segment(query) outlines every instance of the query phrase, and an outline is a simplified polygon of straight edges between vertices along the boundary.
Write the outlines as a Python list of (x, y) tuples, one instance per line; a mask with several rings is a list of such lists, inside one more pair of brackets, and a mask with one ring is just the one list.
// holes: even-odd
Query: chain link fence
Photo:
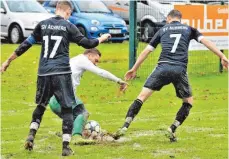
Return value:
[[(173, 8), (172, 1), (168, 1), (162, 0), (164, 2), (159, 4), (160, 0), (157, 2), (149, 0), (137, 1), (137, 16), (136, 18), (137, 26), (136, 30), (137, 34), (137, 45), (136, 58), (141, 53), (148, 44), (148, 43), (153, 36), (161, 27), (165, 25), (165, 19), (169, 11)], [(220, 60), (215, 54), (210, 51), (204, 50), (198, 51), (189, 51), (188, 56), (189, 54), (188, 74), (199, 74), (220, 73)], [(161, 48), (159, 44), (157, 48), (153, 53), (152, 52), (146, 60), (141, 66), (138, 72), (138, 76), (147, 77), (152, 71), (156, 65), (160, 54)], [(224, 52), (226, 55), (228, 52), (226, 49)]]

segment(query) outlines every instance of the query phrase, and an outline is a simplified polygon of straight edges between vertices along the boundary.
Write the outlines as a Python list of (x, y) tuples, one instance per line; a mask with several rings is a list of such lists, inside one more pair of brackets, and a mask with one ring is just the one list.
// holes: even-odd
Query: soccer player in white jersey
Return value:
[[(75, 93), (76, 95), (76, 90), (78, 85), (80, 85), (80, 81), (82, 76), (85, 71), (89, 71), (98, 75), (104, 78), (108, 79), (117, 83), (120, 85), (120, 90), (124, 92), (127, 87), (127, 83), (121, 79), (117, 77), (111, 73), (105, 70), (98, 67), (97, 68), (97, 63), (98, 63), (101, 56), (101, 53), (95, 48), (91, 49), (87, 49), (84, 53), (74, 57), (70, 59), (70, 63), (72, 74), (72, 82)], [(82, 132), (85, 124), (89, 116), (89, 114), (85, 108), (83, 103), (80, 99), (76, 97), (76, 104), (72, 106), (74, 119), (73, 128), (73, 134), (72, 132), (74, 142), (81, 142), (83, 141), (92, 143), (93, 141), (89, 140), (85, 141), (86, 140), (82, 140)], [(54, 95), (50, 100), (49, 103), (51, 110), (61, 118), (61, 108)]]

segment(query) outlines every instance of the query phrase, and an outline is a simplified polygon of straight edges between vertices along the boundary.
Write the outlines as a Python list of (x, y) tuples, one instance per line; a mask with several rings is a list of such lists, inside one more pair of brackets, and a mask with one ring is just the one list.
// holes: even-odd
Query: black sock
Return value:
[(123, 126), (124, 127), (128, 128), (129, 127), (131, 122), (132, 122), (134, 118), (139, 112), (143, 103), (141, 100), (137, 99), (131, 104), (131, 105), (128, 111), (126, 116), (126, 120)]
[(129, 127), (130, 123), (125, 122), (122, 128), (126, 127), (127, 129)]
[(67, 147), (68, 146), (71, 139), (72, 132), (73, 126), (73, 115), (72, 108), (63, 108), (62, 106), (61, 112), (63, 120), (62, 124), (63, 140), (63, 147)]
[(170, 127), (173, 133), (174, 133), (177, 127), (176, 127), (173, 123)]
[(33, 113), (32, 118), (32, 122), (38, 122), (36, 123), (40, 124), (44, 113), (46, 109), (46, 108), (40, 105), (37, 105), (37, 106)]
[(183, 103), (181, 107), (177, 113), (176, 116), (174, 123), (169, 127), (171, 128), (174, 133), (176, 129), (176, 128), (182, 124), (188, 116), (191, 108), (192, 108), (192, 105), (189, 103)]
[(30, 129), (29, 134), (30, 135), (31, 135), (35, 137), (37, 130), (33, 129)]
[(70, 134), (72, 133), (73, 125), (73, 115), (72, 108), (62, 108), (62, 120), (63, 118), (62, 128), (63, 134)]
[(63, 141), (63, 148), (67, 148), (69, 146), (69, 142), (67, 141)]
[(180, 122), (180, 125), (183, 123), (188, 116), (191, 108), (192, 108), (192, 105), (188, 103), (183, 103), (181, 108), (179, 110), (176, 116), (176, 120)]
[(31, 120), (29, 135), (32, 135), (34, 138), (39, 127), (42, 120), (43, 115), (46, 109), (46, 108), (40, 105), (37, 105), (37, 106), (34, 111), (32, 115), (32, 122)]

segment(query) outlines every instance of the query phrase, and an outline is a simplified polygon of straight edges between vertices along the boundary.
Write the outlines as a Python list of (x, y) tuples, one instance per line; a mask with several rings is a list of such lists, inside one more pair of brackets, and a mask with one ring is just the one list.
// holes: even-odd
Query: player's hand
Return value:
[(9, 60), (8, 60), (6, 61), (2, 64), (0, 71), (2, 72), (0, 73), (2, 73), (6, 71), (10, 64)]
[(136, 71), (134, 70), (129, 70), (125, 75), (125, 79), (126, 81), (134, 79), (136, 76)]
[(125, 92), (128, 86), (128, 83), (122, 80), (118, 81), (118, 83), (120, 86), (119, 90), (122, 92)]
[(229, 62), (229, 61), (225, 56), (221, 58), (221, 64), (222, 64), (224, 68), (228, 70)]
[(103, 40), (104, 41), (109, 40), (107, 39), (111, 38), (111, 34), (103, 34), (101, 37)]

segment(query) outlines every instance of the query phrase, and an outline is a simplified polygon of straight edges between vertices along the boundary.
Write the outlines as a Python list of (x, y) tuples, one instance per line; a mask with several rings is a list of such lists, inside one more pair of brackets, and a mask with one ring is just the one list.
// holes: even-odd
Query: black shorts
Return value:
[(48, 103), (51, 97), (54, 95), (59, 103), (60, 103), (61, 107), (70, 108), (75, 104), (75, 98), (73, 89), (72, 84), (71, 74), (62, 74), (60, 75), (40, 76), (38, 76), (37, 83), (36, 102), (37, 104), (45, 107)]
[(168, 64), (162, 63), (164, 64), (159, 64), (148, 78), (144, 85), (144, 87), (148, 88), (152, 90), (158, 91), (165, 85), (167, 85), (171, 83), (174, 85), (176, 92), (177, 97), (182, 98), (187, 98), (192, 96), (192, 92), (191, 87), (189, 84), (186, 68), (182, 66), (176, 65)]

